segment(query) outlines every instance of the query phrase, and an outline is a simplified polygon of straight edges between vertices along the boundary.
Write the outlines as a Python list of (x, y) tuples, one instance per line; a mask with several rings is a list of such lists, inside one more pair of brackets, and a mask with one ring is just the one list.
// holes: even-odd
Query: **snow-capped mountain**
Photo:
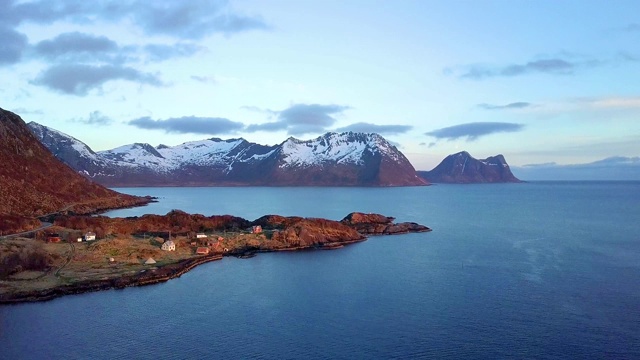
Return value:
[(506, 182), (521, 182), (512, 173), (503, 155), (498, 155), (482, 159), (476, 159), (467, 152), (463, 151), (458, 153), (447, 156), (440, 164), (430, 171), (419, 171), (418, 174), (427, 181), (435, 183), (483, 183)]
[(31, 121), (29, 128), (54, 155), (77, 171), (102, 184), (109, 186), (202, 186), (225, 185), (300, 186), (400, 186), (423, 185), (428, 183), (418, 176), (406, 157), (380, 135), (348, 132), (344, 133), (328, 133), (315, 139), (303, 141), (291, 137), (279, 145), (267, 146), (251, 143), (243, 139), (222, 140), (217, 138), (188, 142), (175, 146), (160, 145), (156, 147), (145, 143), (136, 143), (105, 151), (94, 152), (84, 143), (63, 133)]

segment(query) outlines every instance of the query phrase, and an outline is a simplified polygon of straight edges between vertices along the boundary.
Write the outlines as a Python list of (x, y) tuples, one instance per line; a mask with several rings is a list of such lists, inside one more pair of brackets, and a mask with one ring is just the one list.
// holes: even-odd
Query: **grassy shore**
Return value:
[[(224, 245), (233, 243), (239, 246), (248, 242), (259, 241), (267, 238), (262, 234), (225, 233), (227, 241), (221, 241), (216, 250), (212, 247), (207, 255), (196, 254), (197, 247), (206, 245), (206, 241), (198, 241), (184, 237), (175, 237), (171, 239), (176, 245), (176, 251), (167, 251), (160, 249), (164, 239), (152, 237), (114, 237), (88, 242), (70, 242), (48, 243), (38, 240), (26, 238), (17, 238), (0, 241), (1, 267), (5, 267), (0, 272), (0, 303), (42, 300), (69, 293), (100, 290), (106, 288), (140, 285), (164, 281), (182, 274), (182, 270), (195, 264), (221, 259), (225, 249)], [(30, 264), (29, 260), (36, 253), (47, 257), (38, 264)], [(21, 262), (17, 265), (6, 260), (11, 256)], [(154, 260), (154, 265), (145, 263), (150, 257)], [(99, 284), (94, 287), (89, 284)]]

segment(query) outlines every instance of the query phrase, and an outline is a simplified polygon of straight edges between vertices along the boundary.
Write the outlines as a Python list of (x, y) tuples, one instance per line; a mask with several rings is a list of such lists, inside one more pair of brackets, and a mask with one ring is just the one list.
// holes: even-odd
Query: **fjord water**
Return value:
[(294, 215), (340, 219), (352, 211), (375, 212), (396, 217), (398, 221), (415, 221), (434, 228), (430, 233), (377, 237), (338, 250), (261, 254), (249, 260), (230, 258), (200, 266), (180, 278), (158, 285), (69, 296), (47, 302), (0, 306), (0, 359), (62, 359), (305, 358), (640, 358), (640, 182), (535, 182), (522, 184), (459, 185), (401, 188), (135, 188), (119, 190), (134, 194), (158, 196), (160, 202), (141, 208), (113, 211), (109, 216), (132, 216), (147, 213), (164, 213), (176, 209), (205, 214), (232, 214), (252, 220), (265, 214)]

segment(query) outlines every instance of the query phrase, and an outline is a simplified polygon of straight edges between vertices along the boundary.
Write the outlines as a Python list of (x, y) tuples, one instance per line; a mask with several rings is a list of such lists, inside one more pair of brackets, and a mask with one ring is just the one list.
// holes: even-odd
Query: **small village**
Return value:
[[(255, 225), (242, 231), (234, 232), (209, 232), (211, 233), (200, 232), (189, 235), (172, 235), (171, 231), (167, 231), (166, 239), (161, 236), (151, 236), (143, 235), (142, 240), (138, 237), (131, 237), (131, 240), (140, 241), (145, 241), (149, 240), (150, 245), (158, 247), (162, 252), (159, 257), (165, 257), (165, 252), (174, 252), (178, 249), (181, 253), (190, 252), (194, 255), (222, 255), (229, 252), (228, 244), (225, 246), (225, 237), (232, 240), (245, 235), (258, 235), (264, 237), (264, 233), (261, 225)], [(103, 239), (99, 239), (94, 231), (87, 231), (81, 236), (76, 238), (75, 242), (80, 243), (86, 243), (87, 247), (90, 243), (96, 243), (100, 241), (115, 241), (114, 236), (107, 236)], [(50, 232), (45, 234), (45, 241), (48, 243), (61, 243), (65, 237), (58, 233), (54, 232)], [(157, 264), (157, 261), (152, 257), (148, 257), (142, 263), (148, 265)], [(105, 258), (111, 263), (117, 262), (113, 255)], [(68, 233), (65, 238), (71, 239)], [(73, 243), (70, 239), (68, 243)], [(121, 244), (121, 240), (116, 242)]]
[(180, 264), (186, 261), (199, 263), (223, 259), (224, 254), (230, 254), (245, 258), (242, 254), (233, 254), (233, 250), (239, 247), (257, 246), (268, 238), (260, 225), (234, 231), (215, 231), (176, 235), (169, 231), (162, 235), (157, 233), (151, 234), (98, 237), (95, 231), (87, 231), (78, 236), (76, 231), (56, 228), (52, 231), (36, 234), (31, 238), (19, 238), (3, 240), (0, 244), (0, 252), (12, 252), (31, 259), (31, 265), (20, 264), (6, 270), (0, 277), (0, 298), (3, 292), (11, 293), (17, 291), (37, 291), (89, 281), (100, 281), (140, 275), (150, 272), (154, 273), (163, 267)]

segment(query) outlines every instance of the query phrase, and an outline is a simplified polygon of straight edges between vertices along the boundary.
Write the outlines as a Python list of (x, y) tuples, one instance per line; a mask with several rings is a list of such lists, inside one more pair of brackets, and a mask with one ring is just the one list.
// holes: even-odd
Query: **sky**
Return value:
[(174, 1), (0, 0), (0, 107), (18, 113), (26, 122), (34, 121), (72, 135), (98, 151), (136, 142), (171, 145), (209, 138), (240, 138), (266, 145), (281, 143), (291, 136), (305, 140), (333, 131), (378, 132), (398, 147), (418, 170), (430, 170), (449, 154), (465, 150), (478, 159), (502, 153), (512, 167), (530, 171), (543, 168), (575, 168), (576, 164), (640, 166), (640, 1), (590, 1), (459, 0), (449, 1), (294, 0)]

